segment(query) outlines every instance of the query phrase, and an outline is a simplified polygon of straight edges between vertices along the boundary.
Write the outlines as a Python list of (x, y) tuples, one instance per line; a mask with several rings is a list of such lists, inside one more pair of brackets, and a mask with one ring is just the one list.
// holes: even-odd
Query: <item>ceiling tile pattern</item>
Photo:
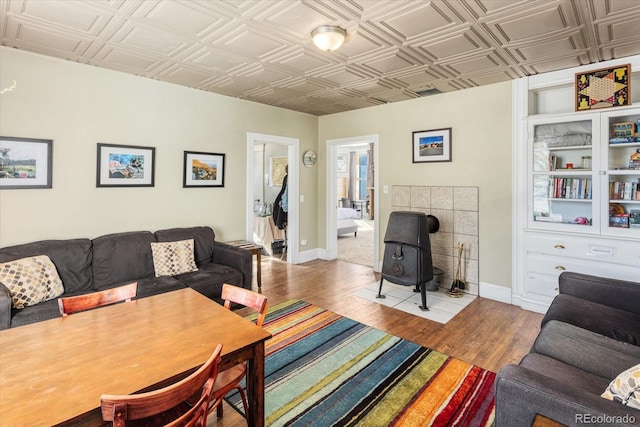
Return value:
[[(621, 57), (640, 54), (640, 0), (198, 0), (0, 0), (0, 41), (2, 45), (262, 103), (316, 115), (322, 115), (416, 98), (424, 91), (448, 92)], [(327, 53), (314, 48), (310, 34), (315, 27), (326, 24), (339, 25), (347, 30), (347, 41), (338, 51)]]

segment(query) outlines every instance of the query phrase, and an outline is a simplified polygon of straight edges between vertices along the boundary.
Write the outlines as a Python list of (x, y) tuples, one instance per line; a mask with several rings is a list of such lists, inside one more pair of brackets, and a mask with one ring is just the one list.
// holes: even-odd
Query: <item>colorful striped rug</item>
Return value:
[[(266, 425), (275, 426), (454, 426), (483, 426), (492, 424), (494, 413), (494, 373), (461, 361), (299, 300), (291, 300), (270, 308), (264, 326), (274, 336), (266, 344), (265, 379), (265, 409)], [(242, 413), (242, 404), (237, 393), (227, 397), (227, 401)]]

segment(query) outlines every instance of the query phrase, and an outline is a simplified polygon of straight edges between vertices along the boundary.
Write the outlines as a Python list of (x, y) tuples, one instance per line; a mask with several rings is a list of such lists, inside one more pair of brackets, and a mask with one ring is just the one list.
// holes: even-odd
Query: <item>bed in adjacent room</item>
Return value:
[(338, 207), (337, 210), (337, 234), (338, 236), (343, 234), (354, 233), (354, 237), (356, 237), (358, 228), (355, 220), (358, 216), (356, 209)]

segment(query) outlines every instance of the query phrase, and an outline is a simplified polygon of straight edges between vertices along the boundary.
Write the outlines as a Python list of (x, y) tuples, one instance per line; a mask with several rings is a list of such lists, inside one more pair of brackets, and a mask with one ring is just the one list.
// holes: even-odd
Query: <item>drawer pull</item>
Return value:
[(567, 269), (563, 266), (559, 265), (555, 267), (556, 270), (560, 270), (563, 271)]
[(559, 249), (565, 249), (565, 246), (561, 245), (562, 244), (560, 244), (554, 245), (554, 248)]

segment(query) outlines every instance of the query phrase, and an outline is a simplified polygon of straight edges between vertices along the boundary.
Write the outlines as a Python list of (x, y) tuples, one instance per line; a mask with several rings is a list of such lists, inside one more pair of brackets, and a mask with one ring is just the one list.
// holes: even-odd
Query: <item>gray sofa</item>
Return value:
[[(136, 299), (189, 287), (220, 303), (222, 284), (227, 283), (251, 289), (252, 277), (252, 254), (248, 251), (216, 241), (214, 232), (209, 226), (160, 230), (153, 233), (148, 231), (126, 232), (106, 235), (91, 239), (50, 240), (0, 248), (0, 263), (38, 255), (48, 255), (55, 266), (64, 286), (64, 297), (90, 293), (137, 281), (138, 285)], [(196, 271), (170, 276), (155, 277), (155, 273), (151, 247), (151, 242), (168, 242), (194, 239), (194, 260), (198, 269)], [(20, 309), (13, 308), (8, 289), (0, 283), (0, 330), (59, 317), (57, 298)]]
[(640, 363), (640, 283), (622, 281), (564, 271), (559, 278), (559, 292), (542, 320), (541, 330), (530, 351), (518, 365), (507, 365), (499, 370), (496, 380), (496, 427), (530, 426), (537, 414), (567, 426), (600, 425), (640, 426), (640, 410), (600, 397), (611, 381), (624, 371)]

